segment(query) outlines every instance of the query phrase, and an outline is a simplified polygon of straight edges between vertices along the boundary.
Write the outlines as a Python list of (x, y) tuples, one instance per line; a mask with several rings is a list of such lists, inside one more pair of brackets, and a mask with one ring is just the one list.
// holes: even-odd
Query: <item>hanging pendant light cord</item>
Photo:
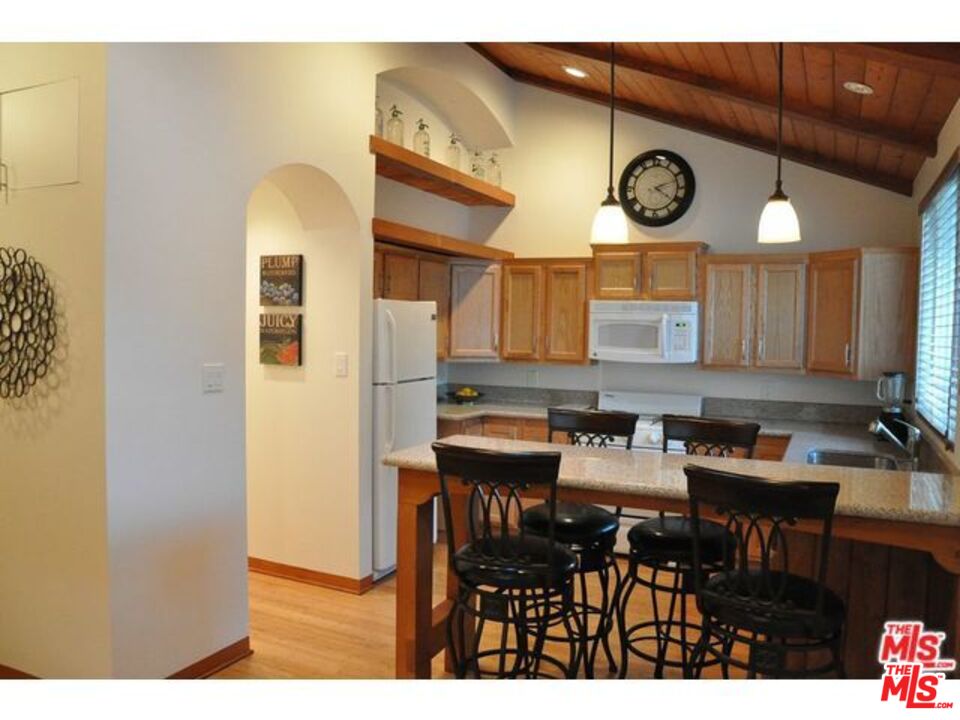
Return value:
[(777, 145), (777, 172), (776, 189), (777, 193), (781, 193), (781, 172), (782, 150), (783, 118), (783, 99), (784, 77), (784, 59), (783, 42), (779, 43), (778, 76), (779, 80), (778, 85), (778, 122)]
[(610, 121), (608, 179), (608, 195), (607, 199), (610, 200), (614, 198), (613, 191), (613, 174), (614, 132), (615, 90), (615, 64), (614, 43), (610, 42)]

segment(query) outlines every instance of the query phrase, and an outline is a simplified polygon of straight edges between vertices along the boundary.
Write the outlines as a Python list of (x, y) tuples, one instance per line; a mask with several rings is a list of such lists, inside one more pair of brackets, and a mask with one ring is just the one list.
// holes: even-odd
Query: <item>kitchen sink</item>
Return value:
[(899, 466), (895, 458), (889, 456), (869, 453), (851, 451), (823, 449), (817, 449), (809, 450), (807, 457), (807, 464), (839, 466), (883, 470), (897, 470)]

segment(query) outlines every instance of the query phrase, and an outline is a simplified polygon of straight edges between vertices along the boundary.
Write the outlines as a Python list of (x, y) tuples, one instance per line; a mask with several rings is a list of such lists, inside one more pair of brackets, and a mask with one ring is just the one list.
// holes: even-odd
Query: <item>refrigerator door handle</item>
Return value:
[(388, 439), (385, 443), (384, 454), (387, 454), (393, 451), (396, 439), (396, 393), (397, 389), (395, 385), (389, 385), (385, 387), (389, 398), (389, 411), (388, 416), (389, 428)]
[(390, 369), (391, 375), (389, 382), (394, 383), (398, 382), (397, 351), (397, 325), (396, 320), (393, 314), (390, 310), (385, 310), (385, 316), (388, 330), (390, 362)]

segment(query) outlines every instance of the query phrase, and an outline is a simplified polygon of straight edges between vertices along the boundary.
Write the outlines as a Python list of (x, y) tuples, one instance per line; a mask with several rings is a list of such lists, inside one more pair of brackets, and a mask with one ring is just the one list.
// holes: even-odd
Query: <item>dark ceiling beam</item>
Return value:
[[(937, 154), (937, 138), (923, 138), (866, 120), (839, 117), (810, 105), (799, 106), (785, 101), (783, 116), (815, 124), (831, 130), (849, 133), (912, 153), (933, 157)], [(766, 112), (775, 114), (778, 110), (776, 96), (761, 96), (717, 79), (676, 68), (661, 65), (619, 53), (616, 65), (648, 76), (725, 100), (739, 103)], [(534, 43), (537, 45), (568, 54), (600, 62), (609, 62), (609, 54), (607, 50), (579, 43)]]
[(821, 47), (854, 55), (870, 60), (905, 67), (929, 74), (947, 76), (960, 80), (960, 43), (846, 43), (804, 42), (800, 44)]
[[(623, 111), (770, 154), (776, 155), (776, 143), (684, 116), (668, 112), (633, 101), (617, 97), (615, 106)], [(912, 196), (913, 182), (905, 178), (863, 170), (855, 166), (821, 157), (798, 148), (784, 146), (783, 157), (792, 161), (908, 196)], [(508, 76), (517, 81), (605, 106), (609, 106), (608, 94), (553, 80), (503, 66), (498, 65)]]

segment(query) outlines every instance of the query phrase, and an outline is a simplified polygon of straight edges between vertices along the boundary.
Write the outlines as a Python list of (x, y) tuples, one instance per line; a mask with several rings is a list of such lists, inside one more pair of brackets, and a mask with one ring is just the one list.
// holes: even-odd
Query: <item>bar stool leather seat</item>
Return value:
[[(719, 623), (732, 625), (743, 630), (765, 635), (794, 638), (817, 638), (841, 632), (845, 617), (844, 602), (836, 593), (808, 578), (783, 572), (771, 572), (767, 581), (760, 570), (747, 572), (741, 579), (736, 571), (716, 573), (704, 583), (701, 600), (705, 611), (711, 614)], [(731, 603), (729, 596), (739, 582), (756, 589), (757, 598), (741, 607)], [(789, 605), (790, 611), (757, 613), (758, 604), (770, 599), (771, 589), (779, 594), (779, 603)], [(817, 600), (819, 592), (823, 593), (823, 609), (817, 614)]]
[[(493, 558), (489, 552), (485, 552), (481, 542), (463, 546), (455, 554), (453, 560), (454, 569), (464, 582), (475, 587), (490, 586), (513, 589), (527, 589), (558, 588), (570, 580), (577, 566), (576, 555), (555, 541), (552, 545), (552, 558), (550, 551), (551, 544), (549, 539), (526, 535), (522, 537), (512, 537), (507, 540), (497, 537), (498, 552), (517, 558), (516, 562), (501, 558)], [(550, 557), (549, 571), (545, 568)]]
[[(583, 547), (615, 536), (619, 527), (619, 522), (615, 514), (597, 506), (587, 504), (557, 501), (556, 508), (555, 540), (561, 543)], [(549, 526), (549, 507), (546, 503), (526, 509), (523, 513), (522, 521), (525, 528), (532, 533), (543, 536), (547, 534)]]
[[(690, 517), (684, 516), (653, 517), (634, 525), (628, 533), (628, 539), (632, 551), (649, 552), (665, 559), (674, 554), (678, 562), (689, 564), (693, 549), (693, 537)], [(701, 519), (700, 526), (702, 543), (703, 561), (709, 563), (722, 561), (725, 535), (727, 552), (731, 554), (737, 545), (735, 536), (717, 523)]]

